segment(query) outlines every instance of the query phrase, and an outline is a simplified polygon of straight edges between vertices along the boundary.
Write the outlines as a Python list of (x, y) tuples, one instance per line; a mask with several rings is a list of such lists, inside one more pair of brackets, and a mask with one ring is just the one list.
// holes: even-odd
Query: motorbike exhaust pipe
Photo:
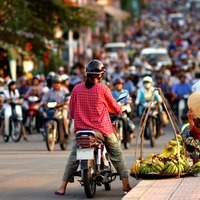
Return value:
[(95, 181), (97, 184), (101, 184), (103, 182), (104, 178), (105, 177), (101, 175), (97, 175), (95, 179)]

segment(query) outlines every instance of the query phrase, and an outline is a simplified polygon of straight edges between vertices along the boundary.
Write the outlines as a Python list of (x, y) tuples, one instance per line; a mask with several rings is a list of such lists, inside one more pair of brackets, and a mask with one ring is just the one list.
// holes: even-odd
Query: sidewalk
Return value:
[(171, 178), (167, 179), (151, 180), (143, 180), (138, 183), (129, 193), (122, 198), (122, 200), (151, 200), (149, 199), (156, 200), (200, 200), (200, 177), (186, 177), (182, 178)]

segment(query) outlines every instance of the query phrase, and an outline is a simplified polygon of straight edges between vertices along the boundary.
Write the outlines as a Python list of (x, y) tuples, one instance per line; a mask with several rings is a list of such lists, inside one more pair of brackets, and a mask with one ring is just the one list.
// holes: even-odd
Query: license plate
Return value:
[(94, 149), (93, 148), (89, 148), (83, 149), (85, 148), (79, 148), (81, 149), (77, 149), (77, 152), (76, 159), (79, 160), (94, 159)]

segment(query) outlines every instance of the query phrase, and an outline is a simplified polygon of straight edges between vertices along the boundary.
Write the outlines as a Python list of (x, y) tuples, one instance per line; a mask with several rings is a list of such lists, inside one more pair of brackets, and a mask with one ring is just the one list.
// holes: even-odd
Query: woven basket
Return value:
[(191, 94), (188, 99), (188, 108), (191, 108), (193, 111), (195, 119), (196, 118), (200, 118), (200, 92), (195, 92)]

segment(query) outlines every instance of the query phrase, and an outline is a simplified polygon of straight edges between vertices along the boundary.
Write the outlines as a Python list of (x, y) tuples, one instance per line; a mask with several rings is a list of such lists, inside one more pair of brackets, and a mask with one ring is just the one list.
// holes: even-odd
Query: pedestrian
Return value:
[[(125, 160), (120, 146), (116, 137), (114, 133), (114, 129), (111, 122), (110, 118), (109, 113), (112, 113), (118, 115), (122, 113), (122, 109), (121, 108), (116, 101), (112, 96), (110, 89), (104, 84), (100, 83), (102, 79), (105, 72), (105, 69), (102, 63), (98, 60), (92, 60), (87, 64), (86, 71), (87, 74), (86, 81), (79, 84), (75, 86), (72, 92), (70, 100), (70, 114), (74, 121), (74, 126), (75, 134), (77, 130), (88, 129), (92, 129), (97, 130), (101, 132), (105, 138), (105, 145), (111, 160), (113, 164), (120, 176), (121, 181), (122, 179), (123, 191), (126, 193), (131, 190), (129, 183), (128, 176), (128, 172)], [(74, 182), (74, 173), (77, 169), (79, 165), (78, 161), (76, 159), (76, 152), (77, 146), (75, 142), (69, 157), (66, 165), (61, 185), (55, 192), (55, 194), (60, 195), (64, 195), (68, 182)]]

